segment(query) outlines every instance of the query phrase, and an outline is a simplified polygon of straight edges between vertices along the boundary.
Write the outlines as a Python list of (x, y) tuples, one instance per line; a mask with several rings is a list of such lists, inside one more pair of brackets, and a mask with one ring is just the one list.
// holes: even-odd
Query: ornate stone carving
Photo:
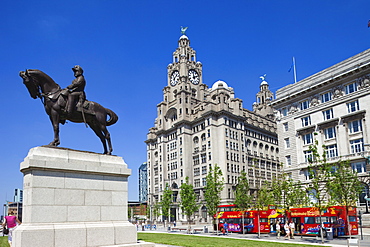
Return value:
[(343, 94), (343, 87), (344, 86), (340, 85), (336, 87), (335, 87), (332, 89), (333, 99), (341, 97)]
[(317, 94), (311, 97), (311, 101), (310, 102), (311, 106), (315, 106), (319, 104), (319, 95)]
[(357, 79), (357, 82), (359, 86), (359, 90), (360, 89), (366, 88), (370, 86), (370, 75), (367, 75), (363, 76)]
[(292, 114), (298, 111), (298, 103), (294, 103), (290, 106), (289, 113), (290, 114)]

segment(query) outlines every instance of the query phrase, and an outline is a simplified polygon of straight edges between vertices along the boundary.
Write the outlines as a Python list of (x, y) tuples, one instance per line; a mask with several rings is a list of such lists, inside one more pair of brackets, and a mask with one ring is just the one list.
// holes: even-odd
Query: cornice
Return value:
[(330, 127), (338, 125), (339, 119), (340, 118), (334, 118), (329, 120), (316, 124), (318, 125), (318, 129), (320, 130)]
[(360, 110), (362, 111), (358, 111), (342, 116), (341, 118), (343, 122), (343, 123), (347, 123), (351, 121), (359, 119), (364, 118), (365, 114), (366, 114), (366, 110)]

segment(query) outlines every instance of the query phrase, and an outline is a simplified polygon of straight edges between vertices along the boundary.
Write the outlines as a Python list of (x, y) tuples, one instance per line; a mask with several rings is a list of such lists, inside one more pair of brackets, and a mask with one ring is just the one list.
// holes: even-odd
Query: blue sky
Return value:
[[(260, 75), (266, 74), (272, 92), (294, 81), (292, 73), (288, 73), (294, 55), (296, 59), (298, 81), (369, 48), (370, 44), (370, 28), (366, 28), (370, 15), (370, 0), (357, 0), (263, 1), (215, 1), (174, 0), (170, 1), (117, 1), (2, 1), (0, 20), (0, 81), (2, 92), (0, 99), (2, 110), (0, 153), (1, 160), (0, 201), (13, 200), (13, 189), (22, 187), (23, 176), (18, 167), (32, 147), (48, 144), (53, 138), (52, 127), (40, 101), (31, 99), (18, 74), (19, 70), (39, 69), (45, 72), (64, 88), (74, 79), (71, 68), (77, 64), (83, 68), (87, 83), (86, 90), (87, 98), (115, 111), (120, 118), (117, 124), (109, 127), (111, 133), (115, 155), (122, 156), (133, 172), (129, 180), (129, 200), (138, 200), (137, 169), (146, 159), (146, 146), (144, 142), (149, 128), (153, 127), (156, 114), (156, 105), (163, 99), (162, 90), (167, 84), (167, 65), (172, 62), (172, 53), (177, 48), (181, 25), (189, 27), (187, 34), (197, 54), (197, 59), (203, 63), (203, 82), (210, 86), (217, 80), (223, 80), (235, 89), (236, 97), (243, 99), (245, 109), (252, 109), (252, 104), (259, 89)], [(92, 131), (81, 124), (69, 123), (61, 127), (61, 147), (102, 153), (101, 143)]]

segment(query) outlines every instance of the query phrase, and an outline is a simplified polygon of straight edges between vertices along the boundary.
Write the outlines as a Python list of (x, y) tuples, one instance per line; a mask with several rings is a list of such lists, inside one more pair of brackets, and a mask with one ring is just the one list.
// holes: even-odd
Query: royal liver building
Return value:
[(225, 184), (221, 197), (221, 204), (233, 203), (235, 187), (238, 182), (238, 178), (243, 170), (248, 174), (251, 188), (256, 189), (262, 181), (271, 181), (279, 172), (279, 151), (276, 130), (276, 123), (271, 119), (272, 111), (267, 105), (273, 98), (264, 77), (254, 106), (255, 112), (243, 108), (243, 101), (235, 97), (234, 90), (221, 80), (216, 82), (209, 88), (202, 79), (202, 64), (196, 59), (196, 52), (190, 46), (190, 40), (186, 35), (182, 35), (178, 42), (178, 47), (173, 54), (173, 62), (167, 66), (167, 84), (163, 90), (163, 101), (157, 105), (157, 116), (154, 127), (150, 128), (146, 141), (147, 147), (148, 191), (148, 204), (152, 210), (154, 204), (160, 200), (167, 183), (171, 187), (174, 196), (171, 212), (171, 221), (186, 221), (186, 217), (182, 215), (179, 205), (179, 188), (186, 178), (192, 183), (197, 194), (200, 207), (199, 212), (195, 214), (195, 221), (200, 222), (209, 221), (203, 195), (203, 189), (206, 183), (206, 177), (211, 167), (216, 164), (222, 168)]

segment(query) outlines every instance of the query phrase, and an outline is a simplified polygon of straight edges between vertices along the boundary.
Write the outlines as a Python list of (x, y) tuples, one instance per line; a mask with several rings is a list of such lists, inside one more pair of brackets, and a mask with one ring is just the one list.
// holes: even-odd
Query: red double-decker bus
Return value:
[[(283, 218), (282, 210), (276, 209), (276, 206), (269, 206), (267, 210), (263, 210), (257, 211), (258, 210), (242, 211), (235, 211), (235, 205), (220, 205), (220, 210), (215, 216), (218, 221), (218, 229), (223, 231), (225, 220), (227, 223), (229, 232), (241, 232), (243, 231), (249, 233), (267, 233), (271, 232), (271, 226), (275, 223), (277, 218)], [(258, 232), (258, 226), (260, 230)]]
[[(320, 230), (320, 222), (321, 222), (325, 235), (327, 229), (332, 228), (334, 236), (353, 235), (358, 235), (358, 224), (356, 208), (354, 207), (348, 207), (348, 219), (345, 206), (331, 206), (322, 212), (321, 219), (320, 218), (320, 214), (318, 209), (313, 207), (307, 208), (294, 208), (290, 209), (287, 213), (288, 218), (292, 220), (296, 226), (296, 230), (298, 234), (309, 235), (314, 235), (319, 234)], [(350, 235), (348, 229), (348, 224), (350, 229)]]
[[(228, 224), (228, 231), (242, 233), (243, 231), (247, 233), (268, 233), (276, 231), (276, 223), (279, 218), (281, 226), (282, 234), (285, 234), (283, 226), (286, 220), (292, 220), (295, 224), (295, 234), (300, 235), (316, 235), (320, 233), (320, 228), (322, 226), (324, 231), (324, 235), (326, 235), (326, 230), (329, 228), (333, 230), (333, 235), (336, 236), (349, 235), (348, 226), (349, 225), (351, 235), (358, 235), (358, 225), (356, 208), (352, 207), (348, 208), (348, 219), (344, 206), (332, 206), (323, 211), (320, 219), (320, 214), (317, 208), (310, 207), (296, 208), (292, 208), (287, 211), (279, 209), (275, 206), (269, 206), (267, 210), (261, 210), (237, 211), (235, 205), (222, 205), (219, 212), (215, 216), (218, 221), (218, 229), (223, 230), (225, 220)], [(320, 227), (320, 221), (322, 223)]]

